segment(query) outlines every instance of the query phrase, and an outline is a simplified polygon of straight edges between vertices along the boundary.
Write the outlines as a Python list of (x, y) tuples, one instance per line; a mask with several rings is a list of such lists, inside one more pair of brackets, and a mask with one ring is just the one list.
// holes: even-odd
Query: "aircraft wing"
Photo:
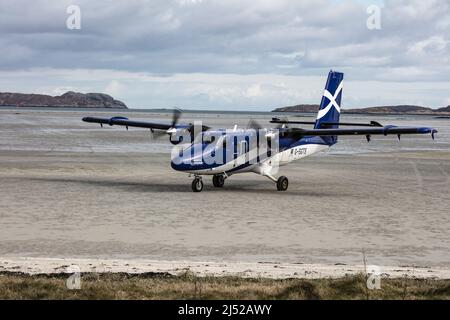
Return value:
[[(118, 116), (110, 118), (90, 117), (86, 117), (82, 118), (82, 121), (92, 123), (99, 123), (102, 127), (104, 124), (110, 126), (117, 125), (126, 127), (127, 131), (129, 127), (147, 128), (151, 130), (155, 134), (168, 134), (170, 137), (170, 142), (173, 144), (177, 144), (182, 141), (182, 137), (177, 136), (177, 132), (181, 131), (190, 133), (191, 141), (193, 141), (195, 137), (196, 132), (193, 124), (178, 124), (178, 119), (181, 111), (175, 110), (173, 114), (172, 123), (170, 124), (155, 123), (151, 122), (129, 120), (128, 118)], [(202, 125), (201, 130), (202, 132), (211, 129), (208, 126)], [(161, 131), (155, 131), (153, 130), (163, 130)]]
[(124, 117), (101, 118), (99, 117), (84, 117), (81, 121), (92, 123), (106, 124), (111, 126), (116, 125), (124, 126), (128, 128), (129, 127), (149, 128), (150, 129), (166, 130), (170, 129), (173, 125), (167, 124), (155, 123), (129, 120), (128, 118)]
[(431, 134), (434, 140), (434, 136), (437, 131), (436, 129), (428, 127), (401, 127), (390, 125), (382, 127), (363, 128), (339, 129), (341, 128), (331, 129), (307, 129), (295, 128), (287, 129), (287, 131), (295, 136), (301, 137), (302, 136), (329, 136), (352, 135), (363, 135), (369, 137), (372, 135), (397, 135), (399, 136), (403, 134)]

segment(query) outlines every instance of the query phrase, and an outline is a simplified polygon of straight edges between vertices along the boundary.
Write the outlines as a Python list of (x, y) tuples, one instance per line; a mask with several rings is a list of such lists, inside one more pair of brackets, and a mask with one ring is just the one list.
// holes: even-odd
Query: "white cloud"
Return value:
[(260, 84), (254, 84), (249, 86), (243, 95), (249, 98), (252, 98), (259, 97), (263, 96), (263, 92)]
[[(1, 90), (54, 93), (64, 88), (73, 88), (83, 91), (105, 91), (134, 106), (145, 107), (169, 106), (173, 104), (203, 107), (239, 108), (315, 102), (323, 87), (323, 79), (330, 68), (345, 71), (351, 91), (352, 84), (376, 81), (376, 86), (385, 89), (379, 82), (383, 81), (396, 88), (402, 88), (402, 84), (408, 84), (422, 93), (421, 102), (438, 107), (447, 98), (441, 93), (425, 88), (427, 83), (447, 83), (450, 70), (449, 34), (450, 30), (450, 3), (445, 0), (376, 0), (376, 4), (382, 4), (382, 30), (371, 31), (366, 28), (367, 6), (375, 1), (363, 0), (346, 1), (324, 0), (262, 0), (185, 0), (77, 1), (82, 11), (82, 30), (75, 32), (65, 29), (66, 9), (72, 0), (48, 1), (3, 0), (0, 4), (0, 68), (5, 79), (0, 79)], [(359, 105), (381, 104), (381, 100), (405, 103), (413, 93), (400, 95), (388, 90), (388, 94), (375, 96), (363, 90), (364, 93), (353, 91), (348, 104)], [(285, 83), (280, 86), (273, 83)]]
[(111, 81), (110, 81), (103, 91), (104, 92), (114, 97), (118, 97), (121, 96), (126, 89), (127, 88), (123, 85), (117, 80), (113, 80)]
[(437, 54), (444, 53), (447, 47), (448, 41), (443, 38), (443, 36), (433, 36), (429, 38), (415, 43), (408, 48), (409, 52), (413, 54), (424, 54), (428, 53)]

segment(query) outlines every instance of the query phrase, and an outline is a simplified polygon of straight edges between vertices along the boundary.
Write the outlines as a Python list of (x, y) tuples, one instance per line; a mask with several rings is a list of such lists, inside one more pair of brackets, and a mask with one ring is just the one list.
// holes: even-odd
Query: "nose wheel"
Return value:
[(200, 177), (196, 177), (193, 181), (191, 187), (193, 192), (201, 192), (203, 189), (203, 183), (201, 178)]

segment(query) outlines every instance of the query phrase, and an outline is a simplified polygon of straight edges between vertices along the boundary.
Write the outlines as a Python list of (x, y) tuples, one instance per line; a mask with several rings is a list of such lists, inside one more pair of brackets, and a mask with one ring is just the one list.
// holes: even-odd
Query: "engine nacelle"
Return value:
[(170, 136), (169, 140), (171, 144), (176, 145), (182, 142), (183, 140), (183, 136), (178, 136), (178, 140), (176, 139), (176, 135), (170, 135)]
[(170, 135), (169, 140), (171, 144), (176, 145), (182, 142), (187, 139), (184, 137), (190, 137), (191, 135), (189, 131), (190, 130), (184, 129), (171, 128), (167, 130), (166, 133)]

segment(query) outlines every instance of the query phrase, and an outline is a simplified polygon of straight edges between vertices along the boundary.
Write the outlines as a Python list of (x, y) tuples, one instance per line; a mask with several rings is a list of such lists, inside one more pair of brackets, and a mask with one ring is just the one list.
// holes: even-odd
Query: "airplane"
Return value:
[[(238, 129), (236, 125), (231, 129), (213, 129), (204, 125), (195, 123), (179, 124), (181, 110), (175, 109), (171, 124), (164, 124), (130, 120), (125, 117), (99, 118), (95, 117), (83, 117), (83, 121), (103, 125), (132, 127), (145, 128), (150, 129), (152, 133), (169, 134), (170, 142), (174, 145), (171, 158), (171, 166), (174, 170), (184, 172), (194, 176), (191, 186), (193, 192), (201, 192), (203, 188), (202, 176), (211, 175), (214, 187), (223, 187), (226, 179), (235, 174), (251, 172), (267, 177), (275, 183), (278, 191), (286, 191), (289, 185), (288, 178), (284, 176), (275, 177), (280, 167), (294, 161), (299, 160), (330, 148), (338, 142), (338, 136), (353, 135), (364, 135), (369, 143), (372, 135), (397, 135), (399, 140), (402, 134), (431, 134), (433, 141), (438, 130), (430, 127), (401, 127), (393, 125), (382, 126), (379, 122), (362, 123), (340, 122), (340, 116), (344, 74), (331, 70), (329, 73), (317, 116), (314, 121), (292, 121), (285, 119), (273, 118), (270, 122), (278, 126), (271, 128), (263, 128), (256, 122), (251, 120), (247, 129)], [(314, 126), (310, 129), (290, 126), (303, 124)], [(340, 128), (349, 126), (352, 128)]]

